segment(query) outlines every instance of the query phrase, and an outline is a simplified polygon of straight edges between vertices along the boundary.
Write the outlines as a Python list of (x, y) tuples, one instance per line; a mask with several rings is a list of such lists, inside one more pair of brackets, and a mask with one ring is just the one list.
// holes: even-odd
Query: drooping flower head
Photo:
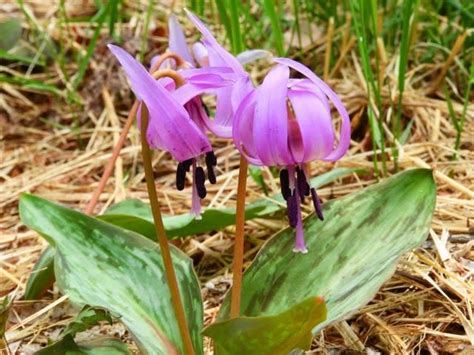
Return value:
[(196, 60), (201, 66), (218, 67), (226, 67), (230, 68), (235, 76), (235, 81), (233, 85), (216, 90), (216, 112), (215, 119), (209, 123), (209, 129), (218, 136), (228, 138), (232, 137), (232, 121), (235, 113), (241, 101), (247, 94), (251, 92), (254, 88), (249, 76), (238, 59), (231, 54), (219, 44), (210, 31), (198, 17), (189, 11), (185, 10), (189, 18), (201, 33), (202, 37), (201, 42), (195, 43), (193, 47), (194, 56)]
[(195, 104), (199, 95), (206, 91), (226, 86), (231, 82), (226, 75), (230, 71), (226, 68), (214, 68), (182, 70), (180, 73), (186, 82), (182, 87), (177, 87), (171, 79), (164, 78), (157, 81), (144, 67), (125, 51), (117, 46), (109, 45), (109, 48), (119, 61), (124, 69), (131, 84), (132, 89), (139, 100), (146, 105), (149, 115), (149, 121), (147, 131), (147, 141), (152, 148), (168, 151), (178, 162), (176, 186), (180, 190), (184, 188), (186, 174), (192, 167), (193, 179), (193, 195), (192, 212), (196, 217), (200, 217), (200, 200), (206, 196), (205, 175), (201, 162), (205, 162), (210, 182), (215, 183), (214, 168), (216, 164), (216, 158), (213, 152), (212, 147), (203, 129), (203, 120), (209, 119)]
[[(318, 218), (323, 219), (320, 202), (315, 189), (309, 185), (306, 163), (314, 160), (333, 161), (340, 159), (346, 152), (350, 143), (350, 121), (349, 116), (338, 96), (329, 86), (306, 67), (291, 59), (278, 58), (276, 66), (271, 69), (260, 86), (254, 91), (247, 95), (240, 105), (234, 118), (233, 135), (235, 145), (251, 164), (282, 167), (280, 174), (282, 194), (287, 203), (289, 224), (296, 229), (295, 252), (307, 252), (304, 240), (300, 204), (304, 197), (311, 195)], [(335, 131), (331, 114), (330, 100), (342, 118), (339, 141), (336, 146)], [(304, 79), (289, 79), (290, 67), (304, 75)]]
[[(182, 28), (174, 15), (170, 15), (168, 24), (169, 32), (169, 50), (177, 54), (183, 58), (187, 66), (192, 68), (201, 66), (201, 68), (212, 67), (228, 68), (232, 74), (233, 84), (225, 87), (214, 90), (208, 93), (216, 95), (216, 110), (215, 119), (210, 119), (202, 120), (206, 128), (218, 136), (224, 138), (232, 138), (232, 120), (236, 110), (242, 99), (254, 88), (249, 76), (243, 67), (243, 65), (261, 58), (270, 57), (270, 52), (262, 50), (254, 50), (244, 51), (235, 57), (219, 44), (212, 34), (198, 17), (189, 11), (185, 10), (189, 18), (202, 34), (202, 41), (194, 43), (191, 47), (193, 51), (190, 51)], [(164, 67), (176, 68), (174, 60), (166, 60), (163, 64)], [(152, 67), (156, 62), (160, 56), (155, 56), (151, 62)]]

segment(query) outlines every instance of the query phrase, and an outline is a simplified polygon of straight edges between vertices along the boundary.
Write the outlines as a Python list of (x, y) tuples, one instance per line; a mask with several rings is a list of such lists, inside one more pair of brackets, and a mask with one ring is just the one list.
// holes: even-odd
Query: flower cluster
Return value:
[[(272, 68), (259, 86), (254, 86), (242, 64), (265, 55), (265, 51), (249, 51), (235, 57), (222, 47), (198, 17), (187, 10), (188, 18), (202, 34), (201, 42), (193, 43), (190, 51), (184, 34), (175, 17), (170, 17), (169, 25), (170, 35), (169, 49), (179, 55), (186, 63), (185, 68), (176, 70), (183, 82), (178, 83), (169, 78), (156, 79), (142, 65), (120, 47), (109, 45), (110, 49), (122, 65), (130, 81), (132, 89), (137, 97), (148, 108), (149, 118), (147, 141), (152, 148), (168, 151), (178, 162), (176, 177), (176, 188), (181, 191), (185, 186), (186, 173), (192, 171), (192, 212), (198, 219), (201, 212), (200, 200), (206, 196), (206, 168), (207, 178), (212, 185), (216, 183), (215, 169), (217, 160), (206, 132), (210, 132), (222, 138), (232, 138), (238, 151), (253, 165), (279, 167), (282, 194), (287, 204), (289, 225), (296, 229), (295, 252), (307, 252), (304, 239), (300, 203), (304, 202), (306, 196), (311, 196), (317, 216), (323, 220), (321, 202), (314, 187), (310, 186), (308, 163), (315, 160), (332, 161), (340, 159), (347, 151), (350, 141), (350, 120), (347, 112), (339, 98), (329, 86), (305, 66), (293, 60), (285, 58), (274, 58), (276, 65)], [(216, 108), (215, 117), (211, 118), (200, 97), (204, 92), (216, 96)], [(331, 111), (331, 102), (342, 118), (338, 143), (337, 141)], [(299, 73), (303, 78), (296, 79), (290, 78), (290, 68)], [(176, 67), (174, 63), (164, 61), (161, 67)], [(152, 65), (159, 59), (153, 57)]]

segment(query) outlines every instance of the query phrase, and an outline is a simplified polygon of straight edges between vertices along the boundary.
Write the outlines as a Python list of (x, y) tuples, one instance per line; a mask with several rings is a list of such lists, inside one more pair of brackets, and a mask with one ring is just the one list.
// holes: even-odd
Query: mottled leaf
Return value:
[[(24, 194), (20, 200), (20, 215), (23, 223), (45, 236), (56, 247), (55, 274), (59, 288), (76, 304), (105, 308), (119, 317), (135, 337), (142, 351), (146, 353), (170, 353), (182, 351), (183, 347), (166, 282), (162, 258), (157, 244), (140, 235), (61, 206), (32, 195)], [(176, 248), (170, 247), (190, 331), (196, 353), (202, 353), (202, 332), (203, 312), (199, 283), (193, 270), (191, 260)]]
[[(173, 216), (163, 216), (164, 224), (170, 239), (181, 237), (185, 237), (220, 229), (235, 224), (235, 208), (205, 209), (201, 220), (197, 220), (189, 213)], [(107, 222), (138, 233), (154, 241), (156, 240), (155, 230), (150, 205), (136, 199), (129, 199), (111, 206), (103, 215), (96, 217)], [(29, 278), (25, 295), (25, 299), (36, 299), (45, 292), (54, 282), (54, 252), (48, 248), (42, 255), (38, 262), (42, 265), (35, 265), (34, 270)], [(271, 197), (254, 201), (246, 206), (246, 219), (261, 218), (282, 210), (286, 204), (280, 193)], [(352, 168), (337, 168), (311, 179), (311, 185), (317, 188), (338, 179), (354, 173), (362, 172), (362, 169)]]
[(311, 330), (326, 319), (326, 306), (323, 299), (318, 297), (312, 297), (279, 314), (273, 316), (251, 317), (242, 317), (214, 323), (205, 329), (204, 335), (212, 337), (217, 346), (217, 354), (244, 354), (248, 355), (273, 354), (286, 354), (296, 348), (307, 350), (311, 346), (312, 335)]
[[(380, 183), (325, 205), (325, 219), (322, 223), (313, 216), (307, 218), (304, 223), (305, 235), (309, 251), (306, 255), (292, 252), (294, 241), (294, 230), (288, 229), (284, 230), (266, 243), (244, 275), (241, 305), (241, 314), (245, 316), (257, 316), (277, 314), (309, 297), (320, 295), (325, 299), (328, 311), (327, 320), (313, 329), (314, 334), (331, 323), (348, 316), (370, 301), (380, 287), (394, 272), (400, 256), (419, 245), (426, 239), (435, 205), (436, 190), (431, 170), (417, 169), (400, 173)], [(229, 309), (230, 292), (221, 309), (220, 319), (226, 319)]]

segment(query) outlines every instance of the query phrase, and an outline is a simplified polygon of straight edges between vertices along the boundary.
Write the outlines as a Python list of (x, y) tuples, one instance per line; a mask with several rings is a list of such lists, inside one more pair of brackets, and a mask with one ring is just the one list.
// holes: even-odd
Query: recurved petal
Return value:
[(350, 119), (348, 113), (337, 94), (321, 79), (315, 75), (312, 71), (305, 66), (291, 59), (285, 58), (277, 58), (273, 61), (287, 66), (299, 72), (315, 83), (333, 103), (342, 118), (342, 123), (341, 125), (339, 142), (336, 148), (331, 151), (323, 160), (328, 161), (334, 161), (339, 159), (346, 153), (350, 143), (350, 133), (351, 135)]
[(241, 154), (244, 155), (249, 162), (254, 165), (264, 165), (257, 155), (254, 141), (254, 137), (252, 133), (254, 129), (253, 125), (254, 123), (256, 102), (255, 100), (257, 95), (256, 91), (252, 91), (244, 98), (236, 111), (233, 123), (232, 133), (234, 144)]
[(331, 108), (329, 103), (328, 98), (315, 83), (310, 80), (305, 78), (306, 79), (290, 79), (290, 84), (289, 82), (288, 88), (289, 88), (294, 91), (310, 91), (317, 95), (321, 101), (326, 107), (329, 112), (331, 111)]
[(301, 136), (303, 143), (303, 155), (300, 151), (297, 158), (294, 153), (294, 156), (298, 163), (306, 162), (318, 159), (322, 159), (332, 151), (334, 143), (334, 132), (330, 112), (326, 106), (317, 95), (310, 91), (288, 90), (288, 96), (292, 105), (300, 130)]
[(289, 78), (289, 69), (287, 66), (278, 64), (270, 70), (260, 87), (257, 88), (256, 105), (255, 117), (253, 127), (253, 132), (256, 151), (259, 158), (264, 164), (269, 166), (288, 165), (294, 163), (289, 150), (288, 143), (287, 85)]
[(157, 83), (141, 64), (125, 51), (117, 46), (109, 45), (109, 48), (122, 65), (131, 83), (132, 89), (137, 97), (145, 103), (149, 112), (149, 124), (147, 134), (150, 146), (165, 149), (171, 153), (176, 160), (183, 161), (195, 157), (201, 154), (212, 150), (209, 140), (190, 118), (186, 110), (172, 96), (161, 84)]
[(198, 17), (188, 10), (186, 8), (185, 11), (189, 18), (201, 33), (203, 37), (202, 42), (206, 47), (208, 51), (209, 63), (210, 66), (228, 66), (232, 68), (235, 72), (241, 75), (247, 75), (245, 71), (239, 61), (219, 44), (212, 34)]
[(184, 60), (193, 65), (195, 64), (188, 47), (187, 41), (183, 31), (176, 17), (172, 13), (169, 17), (168, 25), (169, 27), (169, 49), (174, 52), (180, 55)]

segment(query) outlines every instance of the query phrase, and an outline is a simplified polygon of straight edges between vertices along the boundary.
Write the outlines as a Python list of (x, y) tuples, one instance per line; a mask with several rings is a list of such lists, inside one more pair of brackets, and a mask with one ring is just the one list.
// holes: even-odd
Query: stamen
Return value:
[(296, 193), (292, 193), (287, 199), (287, 212), (289, 223), (290, 226), (294, 228), (297, 226), (298, 220), (298, 202), (297, 198)]
[(185, 183), (186, 173), (186, 169), (184, 163), (185, 162), (179, 162), (178, 165), (176, 173), (176, 188), (180, 191), (184, 189)]
[(207, 193), (207, 191), (205, 185), (205, 176), (204, 169), (201, 167), (197, 167), (195, 173), (195, 181), (198, 194), (198, 196), (202, 199), (206, 197)]
[(206, 153), (206, 164), (209, 165), (216, 166), (217, 164), (217, 159), (213, 151), (211, 151)]
[(280, 178), (281, 188), (281, 192), (285, 200), (288, 200), (291, 194), (291, 191), (289, 181), (289, 173), (287, 169), (282, 169), (280, 172)]
[(182, 162), (183, 165), (186, 171), (189, 172), (190, 170), (190, 168), (193, 163), (194, 159), (191, 158), (191, 159), (186, 160)]
[(309, 196), (310, 192), (310, 187), (306, 179), (306, 177), (304, 171), (298, 167), (297, 167), (296, 171), (297, 175), (297, 180), (298, 190), (299, 190), (302, 202), (304, 202), (304, 196)]
[(216, 177), (215, 173), (214, 168), (217, 164), (217, 160), (214, 154), (215, 153), (211, 151), (211, 152), (206, 153), (206, 159), (205, 157), (207, 169), (209, 182), (212, 184), (216, 184)]
[(321, 201), (318, 196), (315, 188), (311, 188), (311, 195), (314, 207), (317, 215), (320, 220), (323, 221), (324, 219), (324, 217), (322, 211)]

